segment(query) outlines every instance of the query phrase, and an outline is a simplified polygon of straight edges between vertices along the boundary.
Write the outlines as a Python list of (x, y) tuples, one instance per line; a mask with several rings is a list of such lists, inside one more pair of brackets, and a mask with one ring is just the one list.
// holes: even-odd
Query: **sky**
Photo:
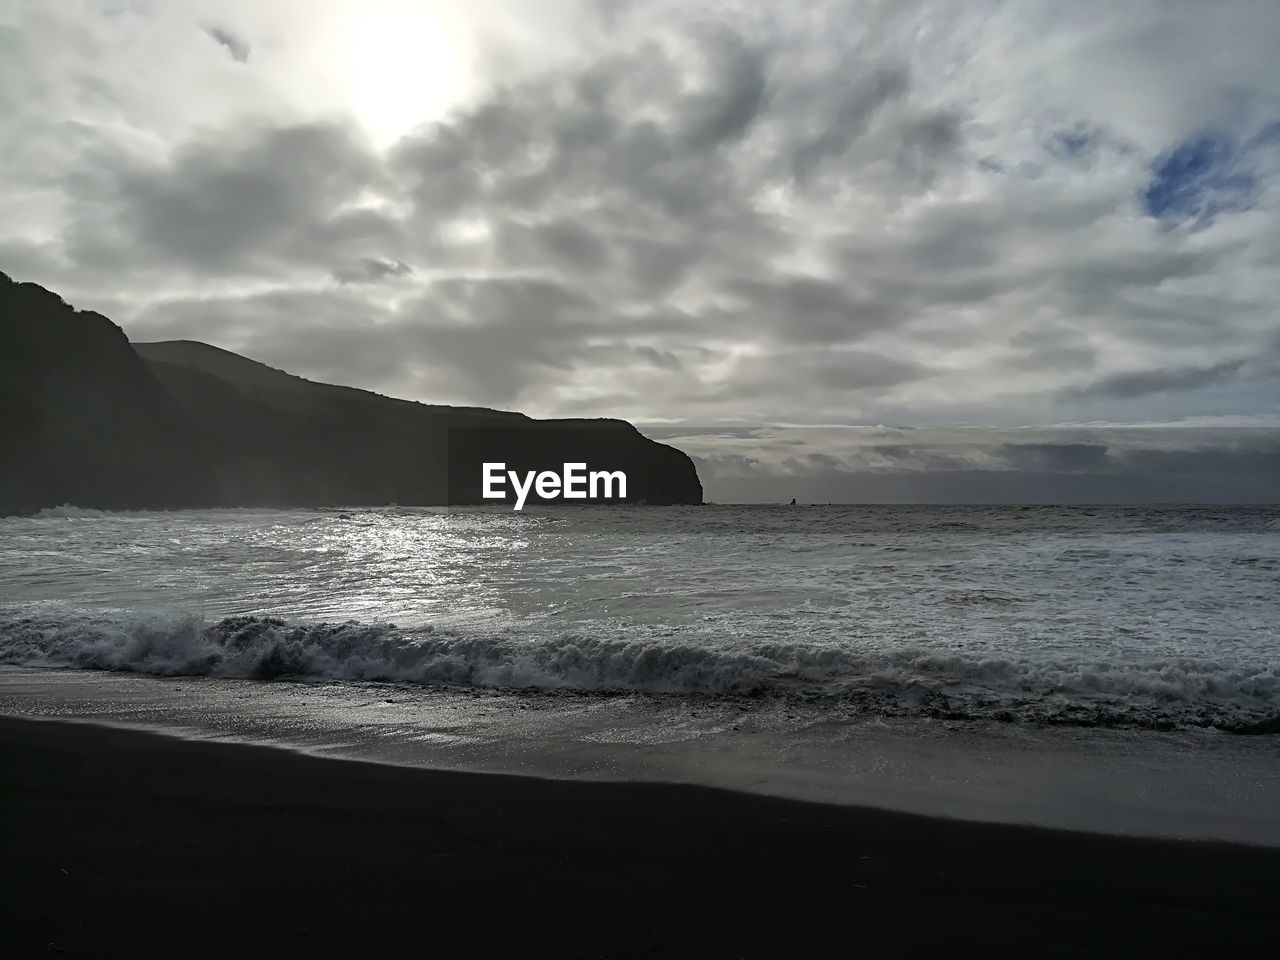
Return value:
[(1280, 499), (1280, 211), (1280, 5), (1272, 0), (864, 0), (776, 2), (333, 0), (0, 0), (0, 269), (114, 318), (134, 341), (195, 338), (313, 378), (428, 402), (492, 405), (540, 416), (619, 416), (691, 452), (714, 499), (974, 499), (1181, 499)]

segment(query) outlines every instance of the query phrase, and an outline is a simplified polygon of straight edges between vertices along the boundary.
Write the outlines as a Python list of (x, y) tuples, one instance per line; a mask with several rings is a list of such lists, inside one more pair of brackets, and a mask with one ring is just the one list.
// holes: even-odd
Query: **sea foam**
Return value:
[(1246, 665), (1191, 658), (1119, 663), (1037, 661), (926, 649), (876, 651), (776, 642), (714, 647), (677, 631), (641, 631), (604, 636), (571, 633), (477, 632), (356, 622), (304, 623), (270, 617), (236, 616), (210, 622), (188, 615), (39, 607), (0, 609), (0, 663), (136, 672), (164, 676), (202, 676), (267, 680), (285, 677), (574, 692), (789, 698), (828, 702), (853, 713), (1151, 728), (1213, 727), (1242, 732), (1275, 732), (1280, 714), (1280, 676), (1274, 663)]

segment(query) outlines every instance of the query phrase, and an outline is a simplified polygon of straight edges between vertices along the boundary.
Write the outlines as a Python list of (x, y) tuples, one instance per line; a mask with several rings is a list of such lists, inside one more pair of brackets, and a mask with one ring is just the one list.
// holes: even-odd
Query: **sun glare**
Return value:
[(431, 4), (409, 0), (370, 0), (343, 24), (338, 40), (342, 72), (352, 110), (373, 139), (386, 146), (418, 125), (442, 116), (463, 94), (466, 83), (464, 36)]

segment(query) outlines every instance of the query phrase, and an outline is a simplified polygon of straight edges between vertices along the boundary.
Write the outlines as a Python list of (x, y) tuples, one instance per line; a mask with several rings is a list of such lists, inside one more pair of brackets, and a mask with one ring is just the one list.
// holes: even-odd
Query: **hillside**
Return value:
[(199, 371), (216, 377), (240, 388), (272, 399), (273, 404), (305, 411), (320, 409), (339, 410), (351, 404), (374, 405), (385, 415), (395, 415), (408, 409), (444, 413), (471, 414), (514, 422), (530, 420), (522, 414), (498, 412), (487, 408), (425, 404), (388, 397), (361, 389), (312, 381), (217, 347), (197, 341), (175, 340), (133, 343), (134, 351), (149, 362), (170, 364)]
[(0, 440), (11, 455), (0, 479), (0, 513), (27, 512), (64, 503), (109, 509), (233, 506), (442, 505), (480, 502), (480, 460), (497, 458), (526, 469), (558, 469), (563, 462), (583, 461), (629, 475), (628, 500), (652, 503), (701, 503), (701, 487), (691, 460), (681, 452), (646, 438), (620, 420), (535, 420), (517, 413), (416, 403), (301, 378), (216, 347), (188, 340), (131, 345), (120, 328), (102, 315), (73, 309), (53, 292), (0, 275)]

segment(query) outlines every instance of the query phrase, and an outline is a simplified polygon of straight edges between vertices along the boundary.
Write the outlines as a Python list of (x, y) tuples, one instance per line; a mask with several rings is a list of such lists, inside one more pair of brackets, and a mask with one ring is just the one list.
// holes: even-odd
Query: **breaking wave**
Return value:
[(83, 508), (68, 504), (63, 504), (59, 506), (43, 508), (33, 515), (33, 519), (95, 519), (113, 516), (111, 512), (93, 508)]
[(164, 676), (201, 676), (266, 680), (288, 677), (553, 691), (790, 698), (832, 702), (856, 713), (1154, 728), (1214, 727), (1237, 732), (1280, 732), (1280, 675), (1275, 664), (1249, 666), (1189, 658), (1118, 664), (1020, 660), (923, 649), (873, 652), (790, 643), (760, 642), (719, 649), (669, 631), (600, 637), (577, 635), (539, 636), (509, 632), (485, 634), (367, 623), (293, 623), (270, 617), (238, 616), (210, 622), (191, 616), (91, 611), (0, 610), (0, 662), (19, 665), (125, 671)]

